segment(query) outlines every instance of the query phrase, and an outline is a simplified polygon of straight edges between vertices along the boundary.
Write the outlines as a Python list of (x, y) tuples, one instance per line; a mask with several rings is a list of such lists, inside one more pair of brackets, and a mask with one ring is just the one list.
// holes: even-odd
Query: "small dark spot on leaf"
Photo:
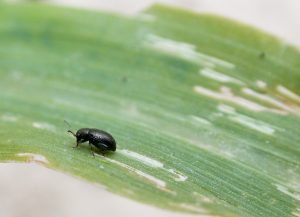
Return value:
[(265, 59), (266, 55), (264, 51), (262, 51), (261, 53), (260, 51), (259, 58), (261, 59)]
[(122, 77), (121, 81), (123, 82), (121, 83), (127, 83), (128, 81), (128, 80), (127, 76), (123, 76), (125, 77)]

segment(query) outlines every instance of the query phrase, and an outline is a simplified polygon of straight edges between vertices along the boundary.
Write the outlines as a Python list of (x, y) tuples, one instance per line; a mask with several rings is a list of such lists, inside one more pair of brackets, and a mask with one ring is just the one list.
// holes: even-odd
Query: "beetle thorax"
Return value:
[(89, 137), (89, 128), (81, 128), (83, 129), (79, 129), (76, 133), (77, 140), (78, 139), (88, 139)]

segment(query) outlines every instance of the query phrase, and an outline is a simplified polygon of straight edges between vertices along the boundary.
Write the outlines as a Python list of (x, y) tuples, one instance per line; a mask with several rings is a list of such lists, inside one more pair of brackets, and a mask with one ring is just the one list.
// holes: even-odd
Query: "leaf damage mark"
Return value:
[[(185, 209), (191, 212), (196, 212), (194, 213), (202, 214), (201, 216), (206, 213), (206, 211), (200, 208), (190, 204), (184, 203), (179, 204), (180, 207)], [(206, 215), (209, 216), (211, 215)]]
[[(276, 99), (268, 95), (259, 93), (249, 88), (244, 88), (242, 89), (243, 93), (244, 93), (248, 95), (256, 98), (260, 100), (262, 100), (269, 103), (274, 106), (284, 111), (292, 113), (297, 115), (300, 116), (300, 108), (297, 106), (289, 105), (284, 103), (278, 99)], [(283, 91), (282, 90), (282, 89), (279, 90)]]
[(213, 69), (207, 68), (203, 68), (203, 69), (199, 71), (199, 74), (206, 77), (222, 83), (234, 83), (239, 85), (243, 85), (244, 83), (241, 81), (237, 79), (230, 76), (224, 74)]
[(165, 165), (159, 161), (148, 157), (140, 154), (136, 152), (131, 151), (126, 149), (121, 149), (123, 150), (119, 150), (120, 153), (128, 157), (138, 161), (144, 164), (153, 168), (156, 168), (161, 169), (169, 173), (171, 173), (175, 181), (179, 181), (181, 182), (186, 181), (188, 177), (183, 174), (180, 172), (174, 169), (167, 169), (163, 166)]
[(197, 50), (196, 46), (185, 42), (177, 41), (170, 39), (161, 37), (154, 34), (150, 34), (146, 36), (146, 41), (145, 45), (153, 49), (161, 51), (181, 58), (185, 60), (211, 68), (218, 66), (226, 68), (231, 69), (235, 68), (235, 65), (233, 63), (220, 59), (216, 57), (205, 54), (197, 51)]
[(140, 154), (139, 153), (124, 149), (118, 151), (128, 157), (132, 158), (145, 164), (151, 167), (158, 168), (163, 168), (164, 164), (156, 160)]
[[(166, 182), (155, 177), (142, 171), (141, 171), (126, 164), (110, 158), (104, 158), (108, 161), (126, 169), (134, 173), (150, 182), (159, 188), (163, 190), (169, 191), (170, 190), (166, 189)], [(96, 156), (103, 157), (100, 155), (95, 153)]]
[(19, 119), (17, 117), (11, 114), (4, 114), (1, 116), (1, 120), (5, 121), (6, 122), (15, 122)]
[(189, 116), (192, 122), (197, 124), (201, 124), (201, 125), (203, 124), (207, 125), (211, 125), (212, 123), (206, 119), (198, 116), (192, 115)]
[(29, 162), (35, 162), (43, 164), (49, 164), (49, 162), (45, 156), (37, 154), (29, 153), (20, 153), (16, 154), (16, 156), (21, 157), (25, 157), (27, 158)]
[(224, 113), (233, 114), (235, 114), (236, 113), (235, 108), (232, 107), (224, 104), (220, 104), (219, 106), (218, 104), (218, 110)]
[(236, 116), (233, 116), (229, 117), (229, 119), (244, 126), (248, 127), (259, 132), (269, 135), (273, 135), (275, 131), (276, 130), (272, 128), (265, 123), (261, 121), (256, 120), (246, 116), (240, 115)]
[(300, 194), (297, 194), (299, 193), (288, 191), (290, 190), (286, 187), (279, 184), (275, 184), (276, 188), (283, 193), (288, 195), (296, 200), (300, 201)]
[(281, 85), (278, 85), (276, 88), (278, 92), (287, 97), (288, 98), (289, 98), (299, 103), (300, 103), (300, 96), (290, 90), (285, 87)]
[(174, 174), (174, 180), (179, 182), (183, 182), (187, 180), (189, 178), (180, 172), (174, 169), (167, 169), (168, 173), (169, 171), (173, 176)]
[(269, 109), (265, 107), (260, 104), (254, 102), (247, 99), (243, 98), (239, 96), (235, 96), (228, 87), (221, 87), (221, 92), (217, 92), (206, 88), (201, 86), (195, 86), (194, 89), (195, 92), (202, 95), (216, 99), (221, 100), (222, 100), (236, 104), (245, 108), (249, 109), (253, 111), (259, 112), (268, 110)]
[(33, 122), (32, 125), (34, 128), (43, 129), (51, 131), (55, 131), (55, 126), (54, 126), (51, 124), (44, 122)]
[(195, 199), (196, 198), (199, 202), (206, 203), (212, 203), (213, 201), (212, 199), (208, 197), (197, 192), (193, 192), (192, 195)]
[(237, 113), (234, 108), (227, 105), (221, 104), (222, 105), (218, 105), (218, 110), (224, 113), (226, 113), (228, 114), (228, 118), (233, 121), (249, 128), (254, 130), (268, 135), (272, 135), (275, 133), (275, 129), (269, 124), (259, 120)]
[(258, 79), (255, 83), (258, 88), (263, 89), (267, 88), (267, 83), (263, 81), (259, 80)]

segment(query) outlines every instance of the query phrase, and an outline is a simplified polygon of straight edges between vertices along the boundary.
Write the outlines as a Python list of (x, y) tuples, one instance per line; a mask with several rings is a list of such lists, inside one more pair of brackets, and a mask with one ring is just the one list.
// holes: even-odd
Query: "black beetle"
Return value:
[(92, 145), (96, 147), (98, 149), (104, 154), (104, 152), (111, 151), (115, 151), (116, 149), (116, 142), (112, 135), (102, 130), (89, 128), (82, 128), (77, 131), (75, 135), (71, 130), (66, 131), (70, 133), (75, 137), (76, 137), (76, 146), (73, 148), (77, 148), (80, 143), (83, 143), (88, 141), (91, 148), (92, 153), (94, 156), (94, 152), (92, 150)]

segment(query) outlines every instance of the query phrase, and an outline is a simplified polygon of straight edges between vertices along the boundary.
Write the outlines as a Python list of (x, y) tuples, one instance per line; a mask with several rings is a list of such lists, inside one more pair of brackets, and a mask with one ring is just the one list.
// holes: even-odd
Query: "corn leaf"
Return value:
[[(210, 15), (200, 15), (166, 6), (156, 5), (136, 16), (129, 17), (113, 14), (62, 8), (39, 4), (0, 4), (0, 161), (35, 161), (55, 169), (104, 185), (111, 191), (130, 198), (167, 209), (202, 214), (212, 214), (222, 216), (300, 216), (300, 59), (299, 50), (274, 37), (237, 22)], [(63, 120), (68, 120), (74, 131), (84, 127), (97, 128), (110, 132), (117, 141), (117, 151), (103, 156), (96, 150), (96, 158), (92, 156), (88, 144), (83, 144), (77, 149), (73, 149), (76, 139), (66, 132), (69, 128)]]

